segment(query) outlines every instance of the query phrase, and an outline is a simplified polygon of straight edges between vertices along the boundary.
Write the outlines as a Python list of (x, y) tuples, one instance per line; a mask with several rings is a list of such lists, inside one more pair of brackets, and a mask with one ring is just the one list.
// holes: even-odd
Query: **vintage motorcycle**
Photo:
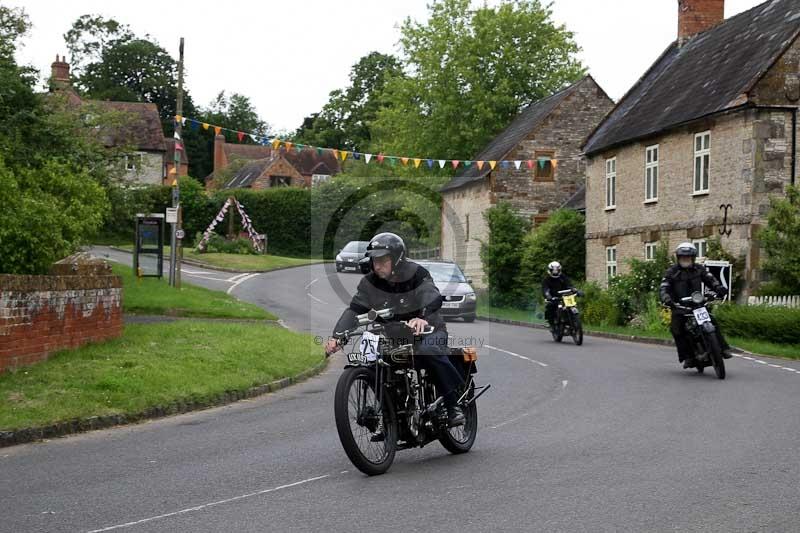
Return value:
[(674, 312), (682, 312), (686, 314), (685, 326), (691, 338), (696, 361), (696, 368), (698, 373), (703, 373), (706, 367), (713, 366), (718, 379), (724, 379), (726, 374), (723, 355), (716, 333), (716, 327), (712, 322), (708, 307), (718, 298), (711, 292), (702, 293), (698, 291), (687, 297), (681, 298), (681, 305), (675, 306)]
[[(446, 410), (443, 404), (443, 397), (439, 395), (432, 375), (415, 367), (414, 331), (402, 322), (383, 322), (393, 316), (391, 308), (378, 311), (373, 310), (358, 316), (358, 326), (349, 331), (337, 333), (344, 343), (350, 338), (360, 337), (358, 349), (347, 355), (347, 364), (337, 383), (334, 401), (334, 411), (338, 435), (348, 457), (359, 470), (370, 476), (385, 473), (392, 464), (397, 450), (424, 446), (437, 439), (448, 451), (455, 454), (466, 453), (471, 449), (477, 435), (477, 408), (475, 402), (491, 385), (476, 386), (473, 376), (477, 371), (476, 364), (477, 354), (474, 348), (450, 348), (449, 356), (456, 369), (463, 372), (465, 386), (457, 402), (464, 412), (465, 421), (463, 425), (448, 428)], [(431, 334), (434, 328), (429, 325), (421, 335)]]
[(583, 342), (583, 330), (576, 299), (578, 291), (571, 289), (558, 291), (558, 300), (555, 319), (551, 333), (555, 342), (561, 342), (564, 336), (568, 335), (572, 336), (574, 343), (580, 346)]

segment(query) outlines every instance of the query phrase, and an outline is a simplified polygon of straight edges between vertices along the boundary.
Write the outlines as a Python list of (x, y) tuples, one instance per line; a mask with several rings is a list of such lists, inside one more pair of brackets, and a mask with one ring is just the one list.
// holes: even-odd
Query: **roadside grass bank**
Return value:
[[(774, 343), (757, 339), (753, 339), (738, 337), (728, 337), (728, 343), (736, 348), (760, 355), (800, 360), (800, 344), (786, 344)], [(536, 312), (507, 308), (492, 307), (482, 304), (479, 298), (477, 312), (479, 320), (482, 317), (505, 320), (512, 320), (528, 324), (546, 325), (545, 321), (537, 316)], [(597, 325), (584, 325), (584, 330), (586, 334), (597, 333), (608, 333), (646, 339), (671, 340), (672, 337), (668, 330), (652, 330), (640, 328), (621, 326)]]
[(324, 361), (321, 347), (315, 344), (312, 336), (293, 332), (275, 325), (198, 321), (187, 319), (167, 323), (126, 325), (122, 338), (58, 353), (41, 363), (0, 374), (0, 432), (39, 427), (80, 418), (113, 415), (136, 415), (157, 407), (186, 403), (204, 404), (229, 391), (240, 391), (296, 375)]
[(123, 277), (123, 312), (131, 314), (160, 315), (188, 317), (278, 320), (276, 316), (253, 304), (241, 301), (221, 291), (215, 291), (183, 282), (180, 290), (170, 287), (166, 279), (148, 278), (136, 278), (131, 267), (112, 262), (112, 268), (115, 274)]

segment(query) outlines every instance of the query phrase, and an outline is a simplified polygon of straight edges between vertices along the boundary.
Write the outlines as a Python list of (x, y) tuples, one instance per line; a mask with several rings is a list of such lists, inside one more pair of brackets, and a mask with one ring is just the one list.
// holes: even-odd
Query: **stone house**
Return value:
[[(613, 106), (613, 102), (592, 77), (588, 75), (572, 85), (527, 107), (475, 157), (470, 167), (464, 170), (441, 189), (443, 200), (441, 215), (441, 255), (443, 259), (456, 261), (477, 287), (486, 287), (480, 255), (480, 242), (489, 236), (483, 215), (484, 211), (501, 201), (508, 202), (517, 213), (535, 224), (540, 223), (577, 193), (584, 185), (584, 169), (581, 157), (581, 147), (586, 138)], [(486, 162), (479, 170), (477, 161)], [(491, 169), (490, 161), (498, 163)]]
[(106, 147), (125, 147), (129, 151), (124, 155), (125, 177), (133, 184), (161, 185), (167, 176), (167, 161), (168, 153), (157, 105), (151, 103), (110, 101), (82, 99), (72, 87), (69, 71), (69, 65), (64, 59), (57, 56), (51, 67), (50, 89), (52, 93), (65, 94), (70, 104), (80, 107), (84, 114), (107, 113), (121, 124), (108, 128), (104, 128), (99, 131), (100, 139)]
[[(284, 146), (276, 150), (269, 146), (228, 143), (223, 135), (216, 135), (214, 145), (214, 171), (206, 179), (207, 188), (211, 185), (211, 180), (235, 159), (251, 160), (259, 165), (249, 164), (239, 170), (233, 178), (227, 180), (223, 187), (232, 182), (256, 184), (263, 188), (270, 187), (272, 183), (281, 186), (286, 185), (308, 187), (325, 180), (340, 172), (340, 165), (335, 155), (328, 150), (318, 151), (312, 148), (305, 148), (300, 151), (294, 149), (286, 150)], [(282, 178), (273, 180), (267, 179), (256, 180), (248, 175), (260, 168), (262, 173), (268, 170), (272, 173), (264, 176), (274, 176)], [(286, 166), (292, 167), (291, 172)]]
[(723, 0), (679, 0), (678, 36), (591, 135), (584, 147), (587, 163), (587, 278), (604, 284), (615, 275), (627, 272), (629, 258), (649, 259), (660, 242), (672, 248), (682, 241), (694, 241), (703, 257), (710, 238), (719, 237), (725, 250), (746, 260), (744, 297), (757, 287), (761, 278), (758, 230), (765, 222), (770, 196), (782, 194), (786, 185), (796, 182), (797, 111), (800, 100), (800, 0), (771, 0), (725, 21)]

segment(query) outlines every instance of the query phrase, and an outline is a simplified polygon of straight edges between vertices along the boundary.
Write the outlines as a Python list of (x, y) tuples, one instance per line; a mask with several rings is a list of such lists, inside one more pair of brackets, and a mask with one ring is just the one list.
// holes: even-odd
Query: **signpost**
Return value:
[[(168, 221), (172, 224), (170, 256), (170, 276), (169, 281), (170, 285), (179, 288), (181, 283), (181, 273), (180, 264), (182, 257), (181, 241), (183, 234), (181, 227), (180, 198), (179, 178), (180, 174), (181, 154), (185, 148), (183, 144), (182, 133), (183, 77), (184, 49), (184, 40), (181, 36), (179, 46), (178, 79), (174, 141), (175, 145), (173, 170), (175, 174), (172, 183), (172, 209), (167, 210)], [(181, 231), (181, 237), (176, 236)], [(174, 214), (169, 213), (173, 210)]]

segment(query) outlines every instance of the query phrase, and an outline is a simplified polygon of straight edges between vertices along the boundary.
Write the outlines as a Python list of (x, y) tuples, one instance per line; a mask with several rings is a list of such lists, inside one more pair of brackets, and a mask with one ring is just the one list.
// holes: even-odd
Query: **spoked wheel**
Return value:
[[(459, 454), (468, 452), (474, 444), (477, 433), (477, 407), (475, 401), (467, 407), (463, 409), (465, 420), (463, 425), (445, 429), (439, 439), (440, 443), (450, 452), (454, 454)], [(470, 398), (474, 395), (472, 389), (466, 398)]]
[(334, 401), (334, 410), (337, 429), (341, 443), (349, 459), (359, 470), (370, 476), (385, 473), (392, 464), (396, 450), (397, 435), (394, 408), (388, 396), (384, 394), (379, 408), (375, 392), (375, 371), (361, 367), (345, 369), (337, 384)]
[(711, 333), (706, 333), (705, 338), (707, 344), (708, 354), (711, 359), (716, 375), (718, 379), (725, 379), (726, 373), (720, 345), (715, 334)]
[(572, 320), (571, 335), (575, 344), (579, 346), (583, 344), (583, 333), (582, 324), (580, 319), (578, 315), (573, 315)]

